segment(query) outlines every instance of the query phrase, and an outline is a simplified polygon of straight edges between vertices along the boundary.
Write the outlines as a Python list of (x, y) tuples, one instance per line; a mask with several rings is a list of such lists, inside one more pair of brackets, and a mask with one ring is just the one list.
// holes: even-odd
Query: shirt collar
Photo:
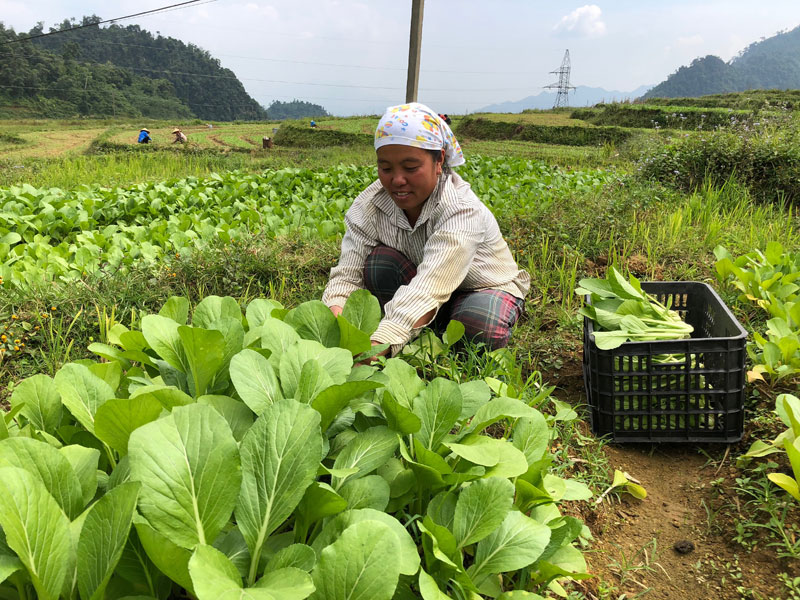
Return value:
[(373, 198), (373, 204), (380, 210), (392, 219), (396, 226), (404, 230), (413, 231), (426, 223), (430, 218), (443, 196), (448, 194), (451, 190), (452, 184), (448, 175), (440, 176), (436, 186), (431, 194), (424, 204), (420, 215), (413, 228), (409, 223), (407, 218), (401, 209), (395, 204), (390, 195), (380, 184)]

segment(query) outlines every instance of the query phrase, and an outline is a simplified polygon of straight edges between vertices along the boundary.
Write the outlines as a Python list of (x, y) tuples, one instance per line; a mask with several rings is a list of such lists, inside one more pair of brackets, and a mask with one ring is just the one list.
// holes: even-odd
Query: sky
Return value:
[[(727, 61), (753, 42), (800, 25), (800, 0), (598, 0), (594, 3), (532, 0), (427, 0), (424, 5), (419, 101), (449, 114), (465, 114), (487, 105), (536, 95), (558, 78), (549, 72), (559, 67), (567, 48), (571, 58), (571, 83), (621, 92), (656, 84), (697, 57), (713, 54)], [(380, 114), (386, 106), (405, 102), (411, 0), (205, 0), (186, 8), (120, 21), (120, 25), (131, 24), (202, 47), (238, 76), (251, 96), (262, 104), (299, 99), (322, 105), (334, 115)], [(170, 5), (179, 0), (0, 0), (0, 22), (23, 33), (42, 20), (46, 29), (68, 18), (94, 14), (109, 19)]]

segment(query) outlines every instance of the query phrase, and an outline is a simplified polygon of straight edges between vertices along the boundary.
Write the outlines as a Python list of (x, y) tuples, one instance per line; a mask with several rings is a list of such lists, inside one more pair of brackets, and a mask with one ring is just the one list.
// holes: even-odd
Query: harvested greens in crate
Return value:
[(583, 371), (593, 430), (598, 435), (610, 434), (617, 441), (697, 442), (704, 441), (732, 442), (742, 438), (746, 333), (712, 288), (700, 282), (640, 282), (632, 276), (627, 280), (611, 267), (606, 279), (583, 279), (575, 292), (586, 296), (586, 303), (580, 312), (584, 316), (583, 341)]

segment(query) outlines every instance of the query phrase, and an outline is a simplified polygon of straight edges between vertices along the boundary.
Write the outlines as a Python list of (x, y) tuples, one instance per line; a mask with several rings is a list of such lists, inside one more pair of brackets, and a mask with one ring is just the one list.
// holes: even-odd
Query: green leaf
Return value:
[(366, 521), (356, 523), (345, 529), (335, 542), (322, 550), (319, 561), (311, 573), (316, 591), (311, 596), (311, 600), (391, 600), (397, 585), (400, 573), (397, 557), (399, 550), (399, 541), (390, 528), (383, 523), (375, 521)]
[(425, 383), (417, 374), (416, 369), (403, 360), (396, 358), (387, 360), (382, 373), (390, 378), (386, 388), (391, 394), (394, 399), (406, 408), (411, 409), (414, 398), (425, 389)]
[(261, 347), (270, 351), (269, 359), (274, 369), (278, 369), (280, 365), (280, 361), (284, 352), (294, 345), (301, 339), (297, 332), (289, 325), (276, 318), (268, 318), (261, 327), (262, 333), (260, 339)]
[(419, 431), (421, 427), (421, 419), (410, 410), (394, 400), (390, 394), (385, 392), (381, 401), (381, 406), (387, 421), (388, 427), (392, 430), (404, 435), (415, 433)]
[(342, 315), (348, 322), (369, 336), (376, 330), (381, 319), (381, 311), (379, 303), (376, 297), (371, 294), (368, 290), (360, 289), (350, 294), (343, 308)]
[(413, 401), (413, 412), (421, 419), (421, 429), (413, 435), (428, 449), (435, 451), (443, 439), (453, 428), (460, 417), (462, 406), (461, 394), (457, 383), (443, 378), (435, 378)]
[(203, 329), (198, 327), (180, 326), (178, 331), (185, 353), (188, 368), (192, 378), (194, 397), (198, 397), (207, 393), (209, 384), (223, 365), (224, 361), (222, 348), (224, 344), (224, 338), (221, 332), (211, 329)]
[(336, 318), (339, 329), (340, 336), (338, 345), (350, 351), (353, 356), (356, 356), (371, 349), (372, 343), (369, 334), (362, 331), (352, 324), (342, 315)]
[(321, 430), (326, 431), (339, 412), (348, 405), (351, 400), (366, 393), (383, 386), (381, 383), (370, 381), (348, 381), (341, 384), (331, 386), (321, 391), (312, 402), (312, 407), (321, 414)]
[(169, 318), (158, 315), (146, 315), (141, 322), (142, 333), (149, 346), (167, 363), (179, 371), (186, 373), (188, 369), (185, 353), (179, 336), (178, 329), (181, 325)]
[(340, 478), (334, 476), (332, 486), (338, 491), (346, 481), (363, 477), (375, 470), (393, 456), (398, 444), (397, 434), (384, 427), (373, 427), (355, 435), (351, 441), (345, 446), (334, 461), (333, 470), (357, 468), (357, 472)]
[(340, 337), (339, 328), (336, 318), (328, 307), (319, 300), (305, 302), (288, 312), (284, 321), (295, 329), (301, 338), (316, 341), (328, 348), (338, 347)]
[(280, 360), (280, 381), (285, 398), (294, 398), (300, 382), (302, 368), (306, 361), (314, 359), (318, 361), (323, 370), (329, 375), (335, 385), (345, 383), (353, 364), (352, 356), (349, 351), (341, 348), (326, 348), (316, 341), (308, 340), (300, 340), (284, 352)]
[(769, 473), (767, 476), (769, 480), (782, 488), (798, 501), (800, 501), (800, 488), (797, 481), (788, 475), (781, 473)]
[(139, 491), (139, 483), (129, 482), (121, 485), (109, 492), (91, 507), (82, 526), (77, 548), (77, 566), (78, 588), (82, 599), (102, 600), (108, 583), (123, 552), (130, 529)]
[(514, 495), (514, 485), (507, 479), (493, 477), (473, 482), (461, 491), (456, 504), (453, 525), (453, 532), (459, 548), (475, 543), (483, 539), (502, 524), (512, 506)]
[(479, 408), (472, 419), (467, 431), (482, 431), (490, 425), (502, 419), (507, 418), (511, 419), (520, 418), (535, 418), (539, 412), (518, 399), (507, 397), (500, 397), (490, 401)]
[(268, 407), (279, 400), (283, 399), (281, 389), (273, 368), (269, 361), (256, 351), (248, 349), (244, 349), (232, 358), (230, 366), (230, 377), (239, 396), (256, 415), (260, 415)]
[(459, 389), (462, 396), (462, 408), (459, 421), (462, 421), (472, 417), (480, 408), (490, 401), (491, 395), (491, 391), (487, 383), (482, 380), (473, 380), (459, 384)]
[(268, 572), (256, 583), (255, 587), (258, 591), (263, 590), (270, 593), (277, 600), (302, 600), (308, 597), (315, 589), (311, 576), (306, 572), (300, 569), (292, 567), (286, 567), (275, 571)]
[(62, 416), (61, 397), (53, 380), (46, 375), (40, 374), (25, 379), (16, 386), (10, 398), (12, 409), (22, 405), (21, 414), (30, 421), (34, 428), (54, 435), (60, 425)]
[(511, 438), (512, 444), (524, 454), (529, 465), (533, 464), (542, 459), (547, 451), (550, 437), (550, 431), (545, 418), (541, 412), (536, 411), (535, 415), (518, 419), (514, 425)]
[(184, 325), (187, 323), (189, 310), (189, 302), (185, 297), (177, 296), (171, 296), (165, 303), (160, 310), (158, 314), (164, 317), (171, 319), (180, 325)]
[(192, 318), (192, 325), (195, 327), (210, 329), (214, 323), (226, 318), (231, 318), (241, 323), (242, 317), (241, 309), (237, 301), (233, 298), (229, 296), (221, 297), (215, 295), (211, 295), (204, 298), (195, 308)]
[(390, 496), (390, 487), (384, 478), (379, 475), (372, 475), (357, 479), (353, 479), (342, 485), (339, 491), (340, 495), (347, 501), (347, 509), (353, 509), (369, 508), (381, 511), (385, 510), (388, 504)]
[(446, 345), (451, 346), (460, 340), (465, 335), (465, 328), (462, 322), (451, 320), (448, 324), (444, 333), (442, 336), (442, 340)]
[(94, 497), (96, 493), (98, 485), (98, 464), (100, 456), (100, 451), (96, 449), (75, 444), (61, 447), (58, 451), (67, 459), (79, 481), (82, 495), (82, 500), (81, 507), (86, 506)]
[(322, 437), (319, 427), (320, 416), (314, 409), (290, 399), (286, 399), (274, 404), (266, 409), (243, 439), (241, 447), (242, 470), (243, 474), (241, 492), (236, 510), (236, 520), (251, 552), (251, 567), (248, 580), (251, 584), (255, 581), (257, 568), (265, 541), (292, 513), (302, 498), (306, 489), (315, 480), (317, 468), (322, 458)]
[(238, 448), (227, 422), (210, 406), (194, 404), (183, 407), (176, 407), (170, 415), (141, 427), (133, 432), (129, 441), (129, 453), (132, 479), (142, 483), (139, 506), (143, 515), (157, 531), (182, 547), (191, 548), (200, 543), (212, 542), (229, 519), (236, 503), (242, 476)]
[(202, 544), (197, 546), (189, 562), (189, 572), (191, 576), (195, 592), (199, 600), (245, 599), (262, 600), (277, 600), (270, 593), (254, 590), (250, 593), (244, 593), (241, 577), (237, 569), (228, 557), (214, 547)]
[(15, 552), (26, 568), (40, 600), (57, 600), (68, 575), (68, 565), (74, 550), (67, 517), (38, 478), (25, 470), (15, 467), (0, 468), (0, 525), (5, 533), (8, 546)]
[(173, 386), (155, 385), (138, 387), (131, 395), (131, 399), (147, 396), (150, 396), (158, 401), (166, 410), (170, 411), (177, 406), (184, 406), (194, 403), (194, 399), (183, 391)]
[(420, 563), (420, 559), (415, 542), (402, 524), (394, 517), (384, 512), (371, 509), (360, 509), (356, 510), (348, 510), (339, 514), (327, 521), (323, 529), (314, 541), (312, 546), (318, 557), (324, 548), (341, 537), (342, 533), (354, 524), (366, 521), (378, 521), (388, 526), (395, 535), (399, 543), (399, 550), (395, 552), (392, 560), (398, 564), (400, 572), (405, 575), (414, 575), (418, 570)]
[(90, 372), (87, 367), (74, 363), (67, 363), (55, 374), (55, 384), (61, 396), (61, 401), (84, 428), (94, 434), (94, 420), (97, 409), (105, 402), (114, 397), (114, 390), (104, 381)]
[(535, 562), (549, 542), (551, 532), (550, 528), (513, 509), (507, 515), (500, 527), (478, 543), (475, 556), (474, 564), (468, 569), (468, 573), (478, 586), (492, 574), (508, 572), (523, 568)]
[(246, 311), (246, 317), (249, 329), (252, 330), (263, 325), (271, 316), (272, 310), (283, 308), (283, 305), (277, 301), (269, 299), (258, 298), (251, 301), (248, 305)]
[(39, 479), (50, 494), (70, 519), (75, 519), (83, 509), (82, 488), (79, 480), (67, 458), (55, 448), (47, 443), (24, 437), (13, 437), (0, 441), (0, 467), (17, 467), (25, 470)]
[(237, 442), (240, 442), (252, 425), (254, 420), (253, 412), (242, 402), (228, 396), (216, 395), (205, 395), (197, 399), (198, 403), (208, 405), (212, 407), (222, 416), (223, 416), (230, 427), (233, 435)]
[(307, 488), (303, 497), (296, 510), (297, 528), (306, 531), (311, 525), (324, 518), (338, 514), (347, 509), (347, 501), (327, 484), (322, 482), (315, 482)]
[(311, 400), (320, 392), (333, 384), (332, 380), (322, 368), (319, 362), (315, 359), (310, 359), (305, 362), (301, 370), (300, 377), (295, 395), (295, 399), (299, 402), (306, 404), (310, 404)]
[(88, 364), (87, 367), (92, 373), (107, 383), (114, 392), (118, 389), (122, 376), (122, 366), (120, 362), (115, 361), (113, 362), (105, 362)]
[(291, 545), (278, 551), (275, 555), (270, 558), (264, 571), (268, 573), (289, 567), (297, 568), (306, 572), (311, 572), (316, 562), (316, 555), (314, 551), (310, 546), (303, 544), (291, 544)]
[(144, 395), (131, 399), (110, 399), (98, 408), (95, 418), (95, 434), (99, 439), (122, 455), (127, 454), (128, 441), (131, 434), (134, 430), (143, 425), (158, 419), (163, 409), (161, 403), (151, 395)]
[(523, 453), (505, 440), (490, 438), (486, 436), (474, 436), (461, 443), (449, 443), (445, 444), (455, 455), (475, 464), (489, 467), (486, 472), (485, 477), (515, 477), (527, 472), (528, 464)]
[(158, 569), (173, 581), (187, 590), (192, 591), (192, 582), (189, 574), (188, 565), (191, 555), (190, 551), (175, 544), (171, 539), (160, 534), (154, 529), (142, 517), (134, 516), (134, 525), (140, 541), (148, 557)]
[(445, 594), (441, 591), (433, 577), (424, 570), (420, 568), (418, 584), (423, 600), (449, 600), (450, 597)]

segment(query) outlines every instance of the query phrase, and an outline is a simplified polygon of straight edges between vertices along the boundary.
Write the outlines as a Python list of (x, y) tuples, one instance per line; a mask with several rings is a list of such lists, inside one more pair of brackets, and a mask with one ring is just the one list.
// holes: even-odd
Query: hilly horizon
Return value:
[(736, 57), (726, 62), (717, 56), (709, 55), (694, 59), (689, 66), (682, 66), (664, 81), (655, 86), (644, 94), (643, 98), (666, 97), (691, 97), (759, 89), (800, 89), (800, 26), (793, 29), (780, 32), (773, 36), (751, 44), (742, 50)]
[[(593, 105), (602, 102), (618, 102), (626, 100), (632, 100), (639, 97), (652, 87), (651, 85), (643, 85), (629, 92), (614, 90), (607, 90), (601, 87), (579, 86), (574, 90), (570, 92), (568, 100), (571, 107), (581, 107)], [(489, 112), (516, 113), (528, 109), (538, 109), (543, 110), (553, 108), (556, 96), (555, 92), (543, 91), (536, 95), (532, 95), (517, 101), (509, 101), (487, 105), (473, 112)]]

